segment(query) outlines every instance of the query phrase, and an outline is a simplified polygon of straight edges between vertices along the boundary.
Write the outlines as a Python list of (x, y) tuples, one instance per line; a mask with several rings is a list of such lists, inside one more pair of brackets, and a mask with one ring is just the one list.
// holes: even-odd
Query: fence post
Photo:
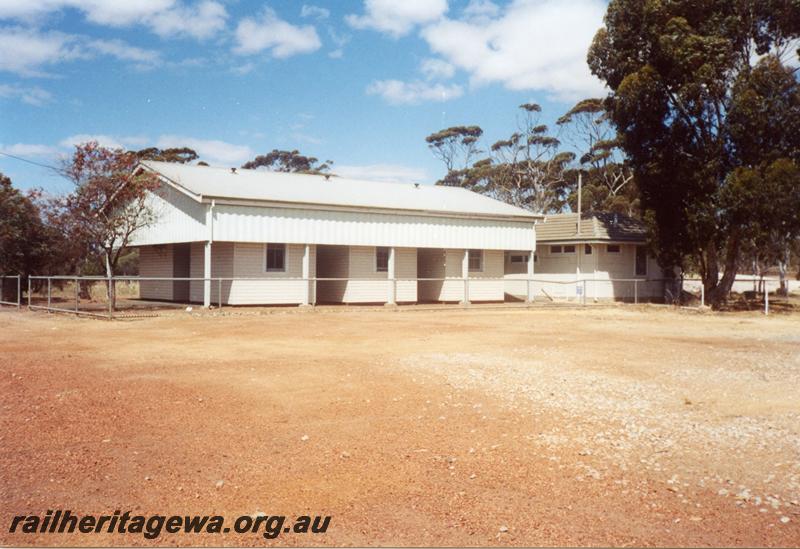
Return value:
[(113, 283), (113, 276), (108, 276), (108, 282), (107, 287), (108, 315), (109, 319), (113, 319), (113, 312), (112, 295), (114, 292), (114, 288), (112, 287)]
[(77, 276), (75, 279), (75, 311), (77, 315), (79, 311), (79, 302), (80, 286), (80, 282)]
[(768, 285), (765, 280), (764, 285), (764, 292), (765, 316), (769, 316), (769, 292)]
[(31, 286), (32, 288), (30, 274), (28, 277), (28, 295), (27, 293), (28, 308), (30, 311), (31, 303)]
[(635, 279), (634, 282), (634, 303), (637, 304), (638, 304), (638, 279)]
[(17, 275), (17, 307), (19, 311), (21, 308), (21, 275)]
[(2, 307), (2, 303), (1, 303), (4, 299), (4, 282), (5, 278), (4, 276), (0, 276), (0, 308)]
[(218, 278), (218, 302), (219, 302), (218, 306), (221, 310), (222, 306), (222, 278)]
[(705, 305), (705, 298), (704, 285), (702, 281), (701, 282), (701, 287), (700, 285), (701, 295), (701, 307), (704, 307)]
[(586, 303), (586, 294), (587, 288), (586, 279), (583, 279), (582, 284), (583, 284), (582, 299), (582, 303), (585, 307)]
[(48, 284), (47, 285), (48, 290), (47, 291), (47, 308), (48, 312), (50, 312), (51, 302), (51, 278), (48, 277), (47, 280)]

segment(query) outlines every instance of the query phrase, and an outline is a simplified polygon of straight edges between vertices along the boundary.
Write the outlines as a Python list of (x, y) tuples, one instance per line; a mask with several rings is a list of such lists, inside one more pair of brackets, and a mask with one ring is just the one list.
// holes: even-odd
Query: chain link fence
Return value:
[[(208, 294), (212, 308), (251, 306), (344, 304), (414, 304), (457, 303), (467, 307), (473, 303), (491, 302), (531, 306), (562, 305), (567, 304), (583, 306), (616, 302), (625, 303), (664, 303), (693, 308), (703, 307), (706, 303), (703, 286), (698, 279), (597, 279), (549, 280), (545, 274), (529, 278), (522, 277), (368, 278), (221, 277), (170, 277), (30, 276), (27, 281), (18, 275), (0, 276), (0, 305), (105, 318), (118, 318), (159, 315), (167, 312), (202, 306)], [(776, 296), (777, 280), (760, 280), (752, 291), (753, 280), (737, 280), (731, 300), (752, 310), (756, 302), (768, 314), (771, 307), (783, 308), (788, 298)]]

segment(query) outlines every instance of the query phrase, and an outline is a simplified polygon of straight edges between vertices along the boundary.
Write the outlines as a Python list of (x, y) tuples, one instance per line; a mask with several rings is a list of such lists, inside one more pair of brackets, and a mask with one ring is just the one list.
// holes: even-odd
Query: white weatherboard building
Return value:
[(291, 174), (145, 161), (137, 169), (154, 172), (164, 185), (150, 200), (158, 222), (136, 234), (133, 244), (140, 249), (140, 277), (203, 279), (187, 281), (141, 280), (140, 297), (147, 299), (237, 305), (335, 303), (404, 303), (446, 301), (504, 301), (505, 255), (523, 256), (525, 277), (533, 277), (536, 242), (535, 223), (544, 217), (461, 188), (361, 181), (332, 176)]
[[(548, 215), (543, 223), (537, 225), (537, 247), (535, 263), (536, 278), (542, 282), (535, 285), (538, 293), (556, 297), (579, 297), (576, 291), (586, 293), (586, 298), (600, 300), (662, 299), (664, 295), (664, 273), (654, 258), (646, 252), (646, 228), (641, 221), (621, 214), (604, 212), (586, 212), (579, 217), (576, 213)], [(579, 285), (574, 284), (576, 280), (585, 282)]]

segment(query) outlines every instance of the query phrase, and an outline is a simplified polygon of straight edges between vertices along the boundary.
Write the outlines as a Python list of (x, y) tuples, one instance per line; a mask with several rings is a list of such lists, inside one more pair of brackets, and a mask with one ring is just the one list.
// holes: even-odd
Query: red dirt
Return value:
[[(644, 307), (600, 310), (416, 311), (280, 312), (268, 315), (216, 317), (184, 314), (131, 321), (108, 322), (34, 313), (0, 312), (0, 542), (4, 545), (493, 545), (797, 546), (800, 542), (800, 398), (800, 323), (797, 316), (701, 315)], [(163, 535), (154, 541), (132, 534), (8, 534), (11, 519), (18, 514), (44, 514), (47, 509), (69, 509), (76, 513), (109, 514), (118, 509), (144, 514), (219, 514), (230, 520), (242, 514), (332, 515), (326, 535), (286, 534), (269, 541), (256, 534)]]

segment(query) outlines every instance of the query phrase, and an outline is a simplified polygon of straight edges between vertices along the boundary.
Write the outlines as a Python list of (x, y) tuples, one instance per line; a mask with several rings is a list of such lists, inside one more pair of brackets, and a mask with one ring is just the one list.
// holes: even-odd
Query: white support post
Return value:
[(301, 305), (306, 306), (310, 305), (310, 291), (311, 286), (310, 281), (310, 247), (307, 243), (303, 248), (302, 265), (302, 278), (304, 282), (304, 289)]
[(598, 270), (598, 261), (599, 247), (592, 243), (593, 269), (592, 285), (593, 287), (593, 298), (594, 302), (597, 302), (599, 297), (598, 292), (597, 274)]
[(526, 295), (526, 303), (532, 303), (534, 300), (532, 289), (532, 281), (534, 274), (534, 266), (535, 250), (531, 250), (528, 255), (527, 268)]
[(204, 249), (204, 258), (203, 303), (204, 308), (210, 308), (211, 304), (211, 260), (212, 242), (210, 241), (206, 241)]
[(463, 293), (463, 298), (462, 305), (469, 305), (470, 302), (469, 297), (469, 250), (465, 248), (462, 260), (462, 276), (464, 284)]
[(764, 285), (764, 303), (765, 307), (764, 312), (765, 316), (769, 316), (769, 290), (767, 282), (765, 280)]
[(388, 288), (387, 305), (396, 305), (396, 247), (389, 247), (387, 280), (389, 286)]

